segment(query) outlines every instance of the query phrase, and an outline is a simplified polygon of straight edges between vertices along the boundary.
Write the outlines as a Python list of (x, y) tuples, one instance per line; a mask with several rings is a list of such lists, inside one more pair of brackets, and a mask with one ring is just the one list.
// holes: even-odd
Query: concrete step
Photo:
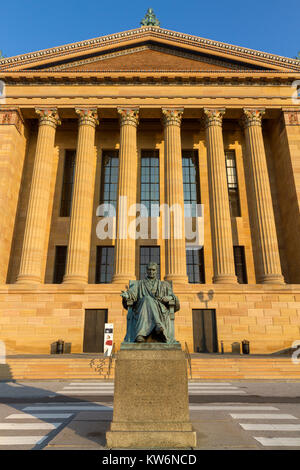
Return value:
[[(232, 358), (219, 356), (215, 357), (210, 356), (206, 358), (191, 357), (192, 371), (192, 378), (206, 379), (211, 380), (233, 380), (244, 379), (265, 380), (269, 379), (300, 380), (300, 367), (292, 363), (291, 358), (285, 357), (281, 358), (263, 357), (239, 356)], [(0, 380), (48, 380), (63, 379), (67, 380), (76, 379), (96, 379), (103, 380), (108, 374), (108, 360), (106, 360), (100, 375), (98, 371), (90, 365), (92, 357), (75, 357), (71, 355), (67, 358), (55, 357), (38, 357), (32, 356), (28, 357), (8, 358), (6, 365), (0, 365)], [(111, 364), (109, 378), (114, 379), (114, 360)], [(101, 358), (96, 357), (96, 364)], [(190, 376), (190, 371), (188, 367), (188, 376)]]

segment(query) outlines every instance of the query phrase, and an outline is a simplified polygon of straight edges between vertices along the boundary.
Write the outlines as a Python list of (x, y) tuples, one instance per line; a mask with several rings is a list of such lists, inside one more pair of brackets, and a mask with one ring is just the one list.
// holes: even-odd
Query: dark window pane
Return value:
[(229, 197), (230, 211), (232, 217), (240, 217), (241, 214), (240, 209), (239, 193), (236, 166), (236, 159), (234, 151), (225, 151), (226, 168)]
[(160, 204), (159, 181), (159, 150), (142, 150), (141, 155), (141, 194), (140, 203), (146, 206), (148, 210), (148, 214), (142, 214), (143, 216), (147, 215), (150, 217), (155, 217), (159, 215), (157, 208)]
[(243, 284), (247, 284), (247, 276), (246, 269), (245, 256), (244, 247), (242, 246), (235, 246), (233, 247), (234, 251), (235, 273), (239, 283)]
[(67, 246), (56, 246), (55, 259), (54, 268), (53, 283), (56, 284), (62, 283), (65, 272), (67, 253)]
[(157, 278), (160, 279), (160, 248), (159, 246), (155, 246), (145, 247), (141, 246), (143, 247), (140, 247), (140, 279), (144, 279), (146, 276), (146, 268), (147, 264), (151, 261), (157, 263), (158, 267), (158, 269)]
[(117, 150), (104, 150), (102, 154), (101, 184), (100, 189), (100, 204), (111, 204), (116, 210), (117, 200), (118, 175), (119, 165), (119, 158)]
[(75, 168), (76, 150), (66, 150), (65, 153), (64, 169), (62, 191), (61, 195), (61, 199), (60, 216), (63, 217), (69, 217), (71, 213), (71, 209), (73, 189), (74, 182)]
[[(182, 162), (183, 178), (184, 200), (184, 204), (188, 206), (186, 206), (186, 216), (193, 217), (197, 216), (196, 211), (196, 205), (201, 203), (200, 194), (200, 187), (198, 165), (198, 150), (182, 150)], [(190, 205), (191, 209), (188, 209)]]
[(114, 247), (110, 246), (97, 246), (96, 266), (96, 270), (95, 283), (111, 283), (113, 274), (114, 254)]
[(198, 249), (186, 249), (187, 271), (188, 279), (189, 283), (205, 283), (204, 257), (204, 252), (203, 248)]

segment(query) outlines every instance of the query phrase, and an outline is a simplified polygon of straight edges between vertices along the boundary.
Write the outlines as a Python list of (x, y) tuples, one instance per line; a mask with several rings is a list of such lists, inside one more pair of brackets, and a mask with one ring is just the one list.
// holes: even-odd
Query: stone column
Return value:
[(206, 134), (209, 180), (210, 206), (213, 258), (214, 272), (213, 283), (236, 283), (237, 279), (235, 273), (232, 232), (227, 180), (226, 167), (222, 130), (222, 121), (225, 109), (204, 109)]
[(75, 173), (72, 203), (68, 251), (66, 267), (66, 271), (63, 282), (66, 283), (88, 283), (88, 274), (90, 254), (90, 244), (92, 224), (92, 218), (95, 178), (96, 164), (95, 135), (95, 130), (98, 120), (97, 109), (79, 108), (75, 110), (79, 117), (79, 126), (75, 166)]
[(19, 274), (17, 278), (17, 283), (42, 283), (42, 265), (44, 254), (46, 238), (46, 232), (51, 178), (53, 163), (54, 144), (56, 128), (60, 123), (57, 109), (44, 108), (35, 110), (39, 117), (39, 125), (37, 143), (31, 186), (25, 229), (20, 266)]
[(135, 216), (128, 217), (128, 211), (131, 206), (136, 203), (137, 185), (137, 128), (139, 120), (139, 110), (136, 108), (118, 108), (118, 112), (120, 116), (120, 136), (119, 169), (118, 201), (117, 224), (117, 234), (115, 242), (115, 254), (113, 283), (124, 283), (136, 279), (135, 270), (135, 258), (136, 241), (132, 236), (128, 237), (128, 226)]
[(184, 219), (184, 204), (183, 183), (182, 160), (181, 137), (181, 122), (183, 109), (162, 109), (164, 129), (165, 151), (165, 185), (166, 203), (170, 211), (168, 234), (166, 241), (166, 272), (165, 279), (177, 282), (188, 282), (186, 263), (186, 249)]
[(17, 108), (8, 109), (1, 106), (0, 113), (0, 205), (0, 214), (2, 214), (0, 221), (0, 284), (6, 284), (15, 221), (17, 211), (17, 207), (25, 156), (26, 146), (25, 128), (22, 116), (20, 110)]
[(244, 109), (243, 123), (245, 131), (245, 135), (248, 158), (248, 164), (251, 177), (251, 185), (253, 193), (253, 197), (251, 202), (255, 239), (257, 250), (255, 254), (258, 260), (258, 270), (260, 274), (258, 281), (262, 283), (284, 283), (281, 268), (278, 245), (269, 179), (261, 125), (262, 116), (264, 113), (264, 109)]

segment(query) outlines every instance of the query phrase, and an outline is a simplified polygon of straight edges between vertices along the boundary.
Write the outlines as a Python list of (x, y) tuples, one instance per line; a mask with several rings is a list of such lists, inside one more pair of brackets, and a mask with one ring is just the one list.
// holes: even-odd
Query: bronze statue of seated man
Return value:
[(179, 310), (180, 307), (178, 299), (173, 292), (171, 285), (165, 281), (161, 281), (157, 279), (157, 264), (151, 261), (147, 266), (147, 274), (145, 280), (131, 281), (128, 291), (122, 291), (122, 302), (125, 309), (128, 309), (127, 322), (127, 331), (124, 343), (131, 343), (136, 342), (141, 343), (147, 341), (169, 343), (177, 343), (174, 337), (174, 312)]

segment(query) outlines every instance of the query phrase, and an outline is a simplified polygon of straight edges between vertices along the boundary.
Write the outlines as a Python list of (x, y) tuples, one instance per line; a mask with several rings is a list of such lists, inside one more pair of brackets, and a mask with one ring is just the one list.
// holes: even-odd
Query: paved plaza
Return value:
[[(28, 449), (39, 450), (105, 450), (105, 433), (109, 428), (113, 413), (114, 382), (73, 380), (73, 381), (51, 381), (4, 382), (0, 383), (0, 450)], [(191, 420), (197, 433), (197, 448), (213, 450), (253, 450), (274, 449), (283, 450), (300, 449), (300, 384), (296, 382), (218, 382), (189, 382), (189, 395)]]

